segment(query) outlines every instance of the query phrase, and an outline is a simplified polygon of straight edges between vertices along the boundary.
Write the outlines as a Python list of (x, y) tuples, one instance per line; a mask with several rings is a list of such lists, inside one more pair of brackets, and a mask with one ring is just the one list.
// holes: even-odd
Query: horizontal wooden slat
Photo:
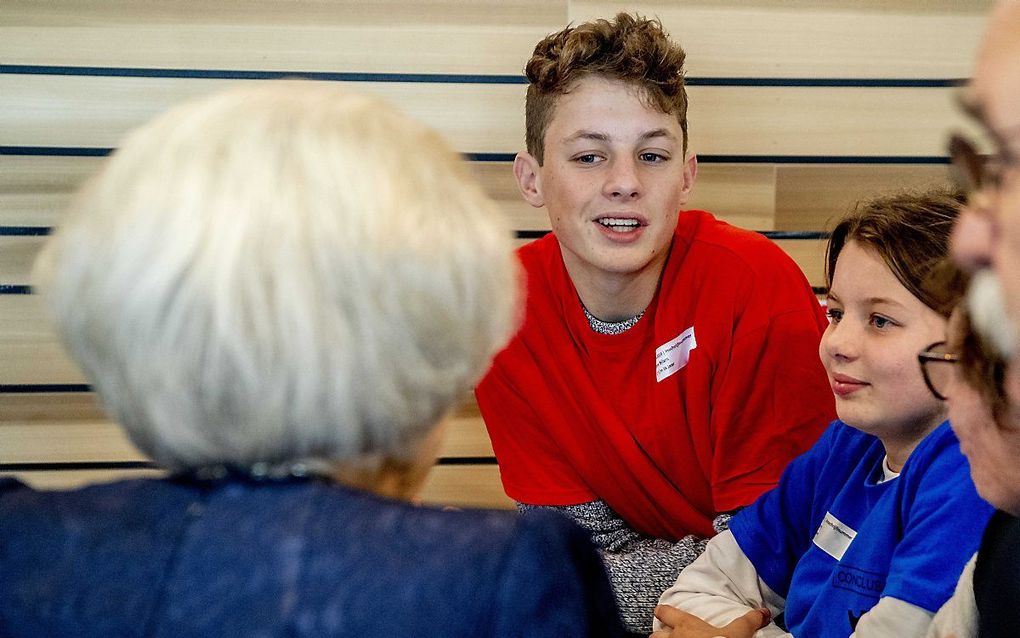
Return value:
[[(942, 156), (944, 131), (951, 126), (966, 126), (956, 111), (953, 88), (814, 88), (701, 86), (691, 88), (690, 131), (693, 150), (711, 155)], [(0, 75), (0, 144), (12, 146), (116, 147), (126, 132), (174, 103), (242, 81), (232, 80)], [(380, 95), (416, 118), (438, 129), (457, 150), (464, 152), (513, 153), (523, 146), (523, 85), (452, 85), (421, 83), (364, 83), (357, 83), (356, 89)]]
[(647, 0), (626, 5), (598, 0), (439, 2), (435, 1), (391, 2), (292, 0), (285, 2), (230, 0), (204, 3), (176, 0), (163, 2), (6, 0), (0, 7), (0, 59), (13, 64), (352, 71), (519, 74), (534, 44), (544, 35), (572, 21), (611, 15), (621, 8), (659, 17), (688, 51), (688, 75), (780, 77), (966, 77), (989, 0), (829, 0), (825, 1), (781, 0), (732, 3), (724, 0), (667, 1)]
[(427, 479), (421, 495), (421, 500), (427, 504), (506, 509), (514, 509), (514, 503), (504, 492), (500, 478), (499, 469), (496, 465), (468, 465), (464, 466), (440, 466), (432, 469)]
[(41, 236), (0, 236), (0, 282), (11, 284), (25, 284), (30, 282), (30, 274), (32, 265), (46, 238)]
[(43, 490), (58, 490), (73, 489), (90, 484), (140, 478), (154, 478), (164, 476), (164, 471), (152, 469), (131, 469), (129, 470), (65, 470), (14, 472), (0, 472), (0, 476), (9, 476), (15, 478), (36, 489)]
[[(30, 275), (33, 262), (35, 257), (45, 241), (47, 237), (8, 237), (0, 236), (0, 282), (8, 284), (30, 284)], [(810, 279), (812, 263), (806, 262), (800, 264)], [(526, 243), (531, 239), (522, 239), (517, 241), (518, 245)], [(799, 257), (794, 253), (794, 258), (800, 263)], [(796, 242), (783, 245), (796, 246)], [(796, 239), (797, 243), (805, 241)], [(0, 295), (1, 298), (10, 295)]]
[(793, 166), (777, 167), (776, 208), (776, 227), (791, 230), (830, 230), (840, 218), (854, 207), (857, 202), (908, 189), (921, 190), (935, 186), (949, 187), (950, 183), (948, 167), (944, 165), (918, 166), (872, 165)]
[[(474, 465), (470, 466), (440, 466), (432, 469), (422, 490), (421, 499), (425, 504), (467, 507), (484, 507), (506, 509), (513, 509), (513, 503), (504, 493), (500, 482), (498, 466), (492, 465)], [(95, 470), (0, 472), (0, 476), (12, 476), (37, 489), (50, 490), (71, 489), (90, 484), (129, 479), (164, 476), (163, 471), (145, 469), (144, 470)]]
[[(86, 382), (76, 365), (70, 361), (45, 315), (40, 298), (35, 295), (0, 295), (0, 384), (80, 384)], [(3, 243), (0, 241), (0, 255), (3, 251)]]
[[(784, 0), (731, 2), (723, 0), (698, 0), (679, 2), (664, 0), (641, 0), (626, 3), (626, 10), (659, 17), (672, 36), (683, 45), (687, 53), (688, 76), (874, 78), (967, 78), (991, 1), (983, 0), (904, 1), (900, 0)], [(575, 22), (614, 14), (622, 5), (604, 0), (571, 0), (569, 17)]]
[[(119, 425), (108, 420), (30, 421), (8, 421), (5, 415), (0, 414), (0, 464), (19, 463), (104, 462), (147, 461), (148, 457), (135, 448)], [(450, 420), (439, 455), (443, 458), (473, 458), (492, 457), (493, 453), (481, 416), (454, 418)]]
[(131, 444), (123, 430), (116, 424), (103, 420), (91, 421), (82, 420), (69, 422), (10, 422), (0, 421), (0, 439), (4, 440), (0, 453), (0, 464), (19, 463), (102, 462), (147, 461), (147, 457)]
[[(175, 103), (237, 84), (245, 80), (118, 78), (56, 76), (0, 75), (0, 94), (5, 95), (0, 107), (0, 144), (18, 146), (78, 146), (107, 147), (116, 146), (127, 132)], [(493, 86), (366, 82), (356, 84), (358, 90), (380, 96), (414, 117), (441, 131), (455, 148), (464, 152), (492, 152), (516, 150), (523, 140), (523, 99), (525, 87), (521, 85), (497, 85)]]
[(776, 240), (776, 244), (794, 259), (804, 273), (808, 281), (813, 287), (824, 286), (824, 270), (823, 266), (826, 241), (822, 240)]
[[(0, 156), (0, 226), (54, 226), (58, 224), (71, 199), (73, 191), (100, 168), (104, 158), (86, 157), (33, 156)], [(775, 170), (773, 166), (716, 164), (702, 164), (690, 207), (707, 209), (733, 224), (754, 230), (770, 230), (774, 228), (775, 204)], [(468, 162), (470, 169), (488, 193), (499, 205), (515, 230), (548, 229), (549, 223), (545, 210), (531, 207), (520, 196), (509, 162)]]
[(94, 393), (88, 392), (22, 393), (0, 393), (0, 429), (6, 423), (23, 422), (58, 421), (71, 424), (86, 421), (98, 421), (109, 419), (98, 403)]

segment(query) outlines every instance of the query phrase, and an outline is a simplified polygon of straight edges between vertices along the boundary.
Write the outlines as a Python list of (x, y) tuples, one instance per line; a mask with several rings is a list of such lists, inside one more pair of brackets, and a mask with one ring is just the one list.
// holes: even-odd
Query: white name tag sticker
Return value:
[(818, 547), (837, 560), (840, 560), (855, 537), (857, 532), (836, 518), (831, 513), (827, 512), (813, 539), (813, 543)]
[(670, 341), (656, 348), (656, 381), (660, 382), (679, 371), (687, 365), (691, 351), (697, 347), (693, 326), (688, 328), (678, 336)]

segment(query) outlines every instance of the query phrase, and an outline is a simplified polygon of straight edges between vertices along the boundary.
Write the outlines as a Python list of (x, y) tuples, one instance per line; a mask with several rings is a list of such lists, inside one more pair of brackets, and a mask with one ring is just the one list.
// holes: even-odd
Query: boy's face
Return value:
[(677, 118), (646, 105), (634, 87), (616, 80), (590, 76), (577, 82), (568, 93), (559, 97), (544, 139), (544, 165), (540, 167), (534, 157), (522, 152), (515, 161), (514, 170), (525, 199), (535, 207), (546, 206), (552, 228), (560, 244), (565, 264), (576, 286), (601, 278), (660, 271), (668, 254), (679, 211), (687, 201), (696, 174), (696, 158), (684, 158), (682, 133)]

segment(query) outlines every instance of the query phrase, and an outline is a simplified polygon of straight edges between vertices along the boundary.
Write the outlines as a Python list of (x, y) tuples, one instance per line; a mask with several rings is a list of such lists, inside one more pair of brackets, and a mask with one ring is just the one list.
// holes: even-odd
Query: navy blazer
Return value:
[(0, 636), (172, 636), (177, 638), (219, 636), (607, 636), (620, 634), (618, 614), (603, 566), (586, 533), (556, 512), (527, 514), (479, 510), (447, 511), (380, 498), (365, 492), (314, 479), (260, 481), (234, 476), (212, 482), (187, 479), (133, 480), (63, 492), (39, 492), (11, 479), (0, 479)]

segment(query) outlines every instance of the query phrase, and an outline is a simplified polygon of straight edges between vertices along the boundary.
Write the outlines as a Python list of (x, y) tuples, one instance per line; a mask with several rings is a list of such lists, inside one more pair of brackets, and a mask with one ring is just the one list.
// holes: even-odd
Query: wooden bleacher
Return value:
[[(620, 7), (658, 17), (688, 51), (691, 145), (701, 159), (692, 207), (704, 207), (736, 225), (759, 231), (808, 231), (807, 239), (778, 239), (815, 286), (822, 286), (822, 232), (856, 200), (906, 186), (925, 186), (945, 180), (944, 139), (947, 128), (967, 128), (952, 106), (959, 80), (966, 77), (990, 1), (981, 0), (767, 0), (606, 3), (592, 0), (334, 0), (239, 0), (136, 2), (129, 0), (5, 0), (0, 6), (0, 474), (13, 474), (38, 487), (61, 488), (130, 475), (157, 474), (102, 412), (45, 321), (38, 298), (26, 291), (31, 264), (49, 228), (57, 225), (73, 190), (93, 172), (128, 130), (181, 99), (259, 77), (305, 75), (328, 81), (350, 81), (360, 90), (382, 95), (410, 114), (439, 129), (459, 151), (522, 236), (549, 229), (544, 210), (533, 210), (519, 199), (508, 162), (523, 143), (523, 63), (539, 38), (569, 22), (610, 15)], [(509, 507), (478, 411), (469, 398), (459, 411), (425, 494), (428, 502)]]

